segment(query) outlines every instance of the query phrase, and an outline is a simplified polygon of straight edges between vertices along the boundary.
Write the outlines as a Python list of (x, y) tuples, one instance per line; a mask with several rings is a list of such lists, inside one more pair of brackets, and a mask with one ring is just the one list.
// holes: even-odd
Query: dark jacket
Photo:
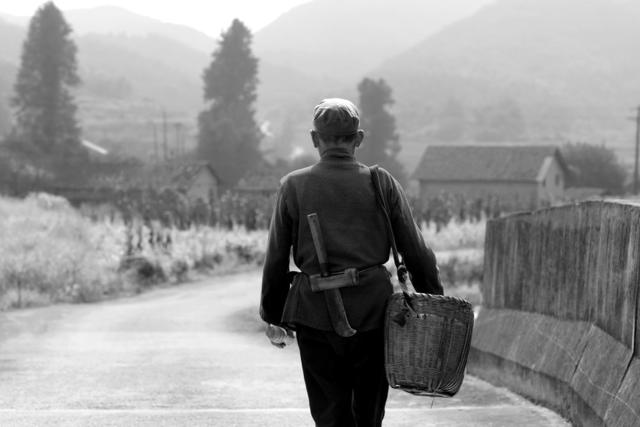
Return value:
[[(384, 215), (376, 200), (373, 186), (368, 168), (342, 149), (329, 149), (317, 164), (291, 173), (282, 179), (271, 223), (263, 275), (260, 315), (267, 323), (293, 325), (300, 324), (322, 330), (332, 330), (324, 296), (311, 291), (306, 275), (297, 275), (290, 290), (288, 277), (291, 248), (294, 262), (299, 270), (307, 275), (318, 274), (320, 270), (307, 221), (307, 214), (317, 212), (321, 227), (331, 272), (340, 272), (349, 267), (362, 269), (383, 265), (390, 257), (390, 239), (386, 230)], [(405, 193), (397, 181), (385, 169), (380, 169), (381, 186), (389, 207), (391, 221), (399, 252), (404, 258), (416, 291), (442, 295), (443, 291), (439, 278), (434, 254), (426, 245), (412, 215)], [(371, 269), (361, 275), (361, 286), (340, 289), (349, 321), (355, 329), (363, 331), (383, 326), (385, 304), (392, 290), (388, 272), (382, 267)]]

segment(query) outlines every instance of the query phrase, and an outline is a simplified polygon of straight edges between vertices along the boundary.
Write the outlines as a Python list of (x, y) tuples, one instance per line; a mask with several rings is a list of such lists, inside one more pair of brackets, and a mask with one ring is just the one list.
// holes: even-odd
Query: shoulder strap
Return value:
[(389, 211), (380, 181), (378, 164), (373, 166), (369, 167), (374, 189), (378, 203), (382, 209), (385, 219), (387, 231), (391, 241), (391, 246), (395, 265), (398, 271), (398, 278), (402, 284), (405, 284), (408, 277), (407, 269), (398, 252), (394, 234), (390, 219)]

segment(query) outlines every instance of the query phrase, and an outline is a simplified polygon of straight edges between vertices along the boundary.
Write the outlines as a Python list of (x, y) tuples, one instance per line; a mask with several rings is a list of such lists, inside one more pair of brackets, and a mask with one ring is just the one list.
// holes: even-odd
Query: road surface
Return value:
[[(136, 297), (86, 305), (67, 305), (0, 313), (0, 426), (45, 426), (54, 425), (87, 426), (311, 426), (296, 345), (280, 350), (270, 345), (263, 335), (256, 313), (260, 282), (258, 272), (245, 272), (152, 291)], [(562, 418), (507, 391), (468, 376), (459, 394), (452, 399), (430, 399), (391, 390), (384, 426), (566, 426)]]

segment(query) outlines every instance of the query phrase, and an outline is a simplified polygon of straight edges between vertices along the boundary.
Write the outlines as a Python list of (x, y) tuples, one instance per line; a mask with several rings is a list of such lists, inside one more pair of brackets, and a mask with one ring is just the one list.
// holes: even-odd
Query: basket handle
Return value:
[(381, 208), (384, 215), (387, 231), (389, 236), (394, 260), (397, 270), (397, 274), (401, 289), (405, 296), (405, 300), (411, 309), (413, 310), (409, 297), (416, 292), (412, 284), (410, 277), (410, 275), (404, 262), (400, 257), (397, 247), (393, 230), (390, 219), (388, 207), (381, 186), (379, 174), (379, 165), (374, 165), (369, 168), (377, 201)]

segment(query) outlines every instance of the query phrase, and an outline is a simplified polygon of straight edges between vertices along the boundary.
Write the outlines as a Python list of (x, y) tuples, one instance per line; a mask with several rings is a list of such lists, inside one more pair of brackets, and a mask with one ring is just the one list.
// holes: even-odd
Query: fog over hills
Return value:
[[(134, 13), (122, 8), (113, 6), (101, 6), (92, 8), (67, 10), (63, 11), (65, 18), (72, 27), (76, 35), (83, 35), (92, 33), (117, 35), (138, 36), (157, 35), (180, 42), (192, 48), (205, 52), (210, 52), (215, 44), (215, 40), (203, 33), (188, 26), (168, 23)], [(0, 14), (5, 21), (27, 27), (30, 17), (19, 17)]]
[(12, 87), (17, 69), (18, 59), (20, 55), (20, 48), (24, 35), (24, 30), (18, 26), (5, 22), (0, 19), (0, 137), (9, 130), (9, 100), (12, 95)]
[[(633, 124), (626, 118), (640, 101), (640, 27), (640, 1), (631, 0), (455, 0), (444, 3), (438, 0), (315, 0), (296, 7), (254, 35), (254, 53), (260, 58), (257, 117), (270, 123), (266, 149), (287, 141), (294, 146), (309, 146), (307, 132), (311, 107), (323, 96), (344, 96), (356, 98), (356, 85), (364, 76), (385, 78), (392, 87), (403, 152), (399, 155), (411, 168), (428, 142), (433, 141), (440, 113), (451, 98), (463, 106), (468, 122), (489, 105), (508, 99), (520, 109), (527, 129), (522, 138), (537, 140), (547, 138), (560, 144), (566, 139), (622, 144), (633, 137)], [(183, 26), (167, 24), (117, 8), (108, 7), (65, 12), (78, 46), (78, 63), (83, 84), (77, 92), (85, 137), (132, 152), (145, 152), (153, 138), (149, 122), (158, 121), (162, 110), (167, 110), (170, 120), (184, 122), (193, 141), (197, 114), (203, 107), (201, 77), (217, 42), (202, 33)], [(28, 20), (11, 19), (24, 25), (20, 26), (0, 20), (0, 134), (6, 126), (7, 108)]]
[[(328, 96), (355, 96), (357, 83), (367, 69), (424, 37), (455, 17), (465, 14), (461, 10), (489, 0), (453, 0), (441, 15), (422, 13), (433, 8), (436, 1), (400, 0), (400, 4), (378, 0), (339, 2), (332, 0), (316, 0), (299, 7), (254, 35), (254, 51), (260, 60), (257, 116), (270, 122), (269, 130), (275, 134), (291, 133), (289, 127), (294, 129), (292, 138), (306, 142), (309, 110), (319, 99)], [(108, 145), (124, 138), (123, 148), (150, 141), (149, 122), (158, 118), (162, 109), (183, 121), (190, 118), (193, 134), (197, 112), (203, 107), (201, 74), (217, 44), (215, 40), (198, 31), (183, 26), (165, 23), (115, 7), (105, 7), (64, 11), (65, 17), (72, 27), (78, 50), (79, 70), (83, 83), (77, 91), (81, 106), (79, 112), (86, 137)], [(0, 79), (0, 93), (11, 93), (28, 18), (0, 15), (11, 23), (0, 21), (0, 67), (5, 71)], [(353, 18), (340, 20), (341, 32), (335, 31), (338, 23), (332, 17), (337, 7)], [(302, 52), (308, 49), (319, 61), (308, 65), (303, 52), (297, 56), (291, 52)], [(295, 45), (290, 42), (302, 31), (305, 35)], [(395, 17), (385, 26), (383, 21), (391, 15)], [(277, 42), (290, 41), (279, 48)], [(342, 72), (335, 72), (338, 64)], [(7, 116), (6, 109), (0, 115)]]
[(400, 53), (449, 24), (472, 13), (493, 0), (449, 0), (445, 2), (438, 0), (314, 0), (294, 8), (255, 34), (254, 39), (254, 51), (261, 61), (261, 71), (258, 104), (260, 115), (271, 123), (276, 142), (293, 138), (292, 145), (307, 148), (311, 146), (308, 140), (309, 116), (313, 106), (322, 98), (333, 96), (347, 97), (357, 100), (357, 85), (368, 72), (390, 57)]
[(541, 137), (581, 139), (598, 143), (602, 141), (621, 143), (632, 133), (632, 124), (626, 119), (632, 107), (640, 103), (640, 57), (636, 54), (640, 49), (640, 4), (631, 1), (591, 0), (501, 0), (496, 3), (426, 39), (407, 51), (390, 59), (371, 74), (386, 78), (393, 88), (397, 101), (397, 110), (407, 133), (418, 139), (429, 139), (429, 131), (423, 127), (426, 114), (437, 112), (448, 99), (454, 98), (470, 110), (506, 98), (512, 98), (519, 105), (528, 124), (529, 137), (536, 139)]
[(354, 84), (368, 71), (390, 56), (405, 50), (446, 25), (472, 13), (491, 0), (449, 0), (445, 2), (438, 0), (315, 0), (296, 7), (256, 33), (253, 47), (259, 57), (271, 63), (290, 67), (308, 74), (334, 79), (346, 84)]

